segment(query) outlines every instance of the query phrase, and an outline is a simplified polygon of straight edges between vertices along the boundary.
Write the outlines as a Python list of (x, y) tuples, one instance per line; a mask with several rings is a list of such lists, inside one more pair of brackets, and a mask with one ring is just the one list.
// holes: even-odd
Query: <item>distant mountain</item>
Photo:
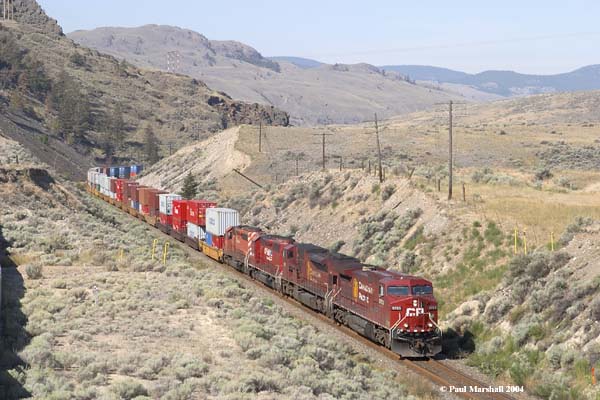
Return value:
[(600, 89), (600, 65), (590, 65), (570, 72), (552, 75), (541, 75), (523, 74), (512, 71), (486, 71), (475, 74), (471, 74), (438, 67), (413, 65), (396, 65), (394, 66), (383, 66), (382, 69), (393, 71), (406, 75), (417, 81), (422, 81), (466, 85), (481, 91), (503, 96), (528, 95), (533, 94)]
[[(374, 112), (383, 118), (429, 108), (436, 103), (456, 99), (466, 99), (454, 91), (432, 85), (422, 86), (407, 81), (403, 75), (392, 71), (385, 71), (368, 64), (347, 65), (343, 64), (327, 65), (313, 60), (285, 57), (267, 58), (251, 47), (238, 42), (210, 40), (199, 33), (171, 26), (148, 25), (135, 28), (100, 28), (89, 31), (76, 31), (67, 36), (82, 45), (130, 62), (139, 66), (171, 71), (190, 76), (206, 82), (210, 88), (226, 93), (235, 99), (270, 105), (288, 112), (292, 123), (299, 125), (304, 124), (356, 123), (372, 119)], [(477, 95), (469, 95), (468, 99), (476, 99)]]
[(315, 68), (324, 64), (320, 62), (315, 60), (305, 58), (288, 56), (278, 56), (276, 57), (267, 57), (271, 60), (277, 62), (287, 62), (295, 65), (301, 68), (307, 69), (311, 68)]

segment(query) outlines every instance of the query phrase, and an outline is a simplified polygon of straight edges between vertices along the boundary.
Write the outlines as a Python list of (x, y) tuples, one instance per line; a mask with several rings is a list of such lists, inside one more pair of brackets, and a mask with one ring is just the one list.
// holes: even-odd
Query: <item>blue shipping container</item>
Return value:
[(109, 172), (109, 176), (112, 177), (118, 177), (119, 175), (119, 167), (111, 167)]
[(212, 241), (212, 234), (211, 234), (207, 232), (206, 233), (205, 241), (207, 245), (212, 247), (213, 246)]
[(119, 167), (119, 177), (122, 179), (129, 179), (130, 175), (130, 167)]
[(143, 168), (143, 166), (141, 165), (132, 165), (131, 168), (131, 173), (136, 173), (134, 174), (138, 175), (142, 172)]

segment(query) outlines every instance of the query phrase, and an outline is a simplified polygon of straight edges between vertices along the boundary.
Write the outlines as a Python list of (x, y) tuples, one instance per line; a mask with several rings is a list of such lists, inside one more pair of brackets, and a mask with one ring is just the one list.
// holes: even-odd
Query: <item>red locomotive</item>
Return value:
[(320, 312), (404, 357), (414, 357), (433, 356), (441, 351), (441, 332), (437, 324), (437, 306), (431, 282), (424, 279), (406, 275), (361, 263), (358, 259), (333, 252), (311, 244), (297, 243), (292, 238), (267, 234), (256, 227), (240, 226), (229, 228), (225, 236), (223, 256), (225, 262), (246, 273), (268, 286), (294, 298), (305, 305)]

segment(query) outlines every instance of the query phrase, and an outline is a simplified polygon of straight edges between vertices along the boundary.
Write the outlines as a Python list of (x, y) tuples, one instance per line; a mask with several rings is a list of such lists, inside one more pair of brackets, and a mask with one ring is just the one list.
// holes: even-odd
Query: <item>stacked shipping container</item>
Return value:
[(159, 218), (162, 225), (172, 226), (173, 204), (173, 200), (180, 200), (182, 196), (170, 193), (159, 194)]
[(173, 207), (172, 224), (173, 229), (181, 233), (187, 233), (187, 212), (188, 200), (183, 200), (174, 200), (172, 207)]
[(187, 203), (186, 218), (187, 222), (186, 227), (188, 233), (188, 237), (199, 240), (205, 240), (206, 235), (206, 231), (205, 227), (206, 223), (206, 210), (209, 208), (213, 208), (217, 206), (217, 203), (204, 200), (189, 200)]
[(210, 208), (206, 210), (206, 243), (210, 246), (223, 249), (224, 237), (226, 230), (230, 227), (239, 225), (239, 212), (235, 210), (226, 208)]
[(183, 200), (181, 196), (138, 184), (139, 183), (128, 179), (138, 175), (142, 170), (142, 166), (134, 166), (128, 167), (103, 167), (91, 169), (88, 173), (88, 180), (90, 187), (99, 191), (104, 195), (123, 203), (143, 214), (149, 216), (158, 217), (161, 224), (171, 227), (172, 229), (193, 239), (205, 241), (208, 245), (222, 249), (226, 229), (232, 226), (239, 225), (239, 213), (235, 210), (224, 208), (217, 208), (217, 203), (205, 200)]

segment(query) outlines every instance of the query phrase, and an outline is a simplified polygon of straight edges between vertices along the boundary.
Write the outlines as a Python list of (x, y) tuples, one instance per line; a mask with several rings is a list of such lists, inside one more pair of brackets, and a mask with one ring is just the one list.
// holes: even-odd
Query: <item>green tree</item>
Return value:
[(63, 71), (59, 76), (53, 86), (50, 94), (51, 98), (47, 104), (50, 104), (57, 115), (57, 132), (61, 137), (76, 140), (82, 138), (88, 128), (89, 130), (91, 116), (90, 107), (87, 97), (80, 88), (78, 83), (71, 77), (67, 73)]
[(185, 178), (183, 184), (180, 194), (184, 199), (192, 199), (197, 196), (198, 188), (198, 184), (195, 178), (190, 171)]
[(105, 134), (103, 138), (101, 143), (101, 147), (105, 157), (105, 160), (110, 164), (112, 163), (112, 159), (115, 153), (114, 143), (110, 134)]
[(124, 145), (125, 137), (125, 131), (126, 127), (123, 116), (122, 107), (120, 103), (117, 103), (111, 113), (109, 117), (107, 127), (114, 142), (115, 146), (121, 147)]
[(159, 159), (159, 146), (158, 141), (150, 125), (148, 125), (145, 130), (144, 148), (147, 161), (150, 165), (156, 163)]
[(27, 88), (35, 97), (41, 100), (44, 100), (51, 88), (51, 81), (46, 72), (42, 62), (30, 55), (27, 55), (24, 60), (24, 70), (22, 75), (26, 75)]

